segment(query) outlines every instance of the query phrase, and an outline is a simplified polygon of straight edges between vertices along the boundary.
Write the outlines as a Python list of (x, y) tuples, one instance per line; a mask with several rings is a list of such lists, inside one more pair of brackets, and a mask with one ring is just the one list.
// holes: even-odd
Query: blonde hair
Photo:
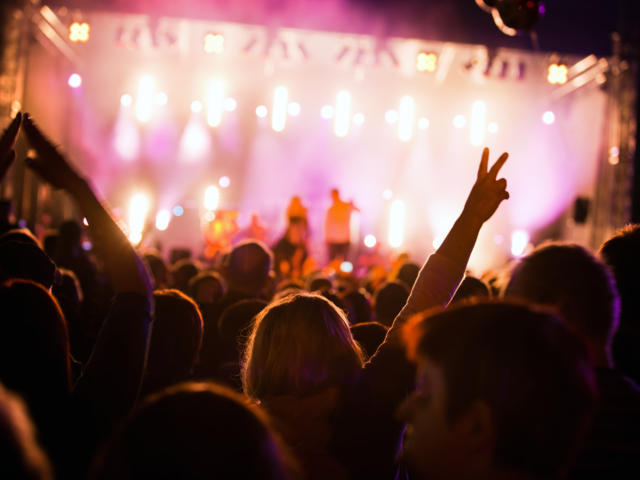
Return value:
[(358, 344), (352, 337), (345, 314), (329, 300), (320, 295), (307, 293), (296, 293), (272, 302), (257, 317), (246, 346), (242, 368), (243, 391), (251, 397), (261, 399), (266, 397), (282, 395), (305, 395), (315, 393), (331, 386), (341, 386), (354, 380), (361, 370), (363, 363), (363, 354)]

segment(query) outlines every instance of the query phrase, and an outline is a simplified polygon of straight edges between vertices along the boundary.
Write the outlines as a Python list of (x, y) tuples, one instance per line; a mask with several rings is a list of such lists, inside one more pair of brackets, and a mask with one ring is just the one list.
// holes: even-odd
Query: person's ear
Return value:
[(487, 403), (478, 399), (472, 405), (456, 422), (454, 427), (465, 448), (468, 458), (473, 458), (477, 465), (487, 467), (491, 464), (495, 447), (496, 435), (492, 412)]

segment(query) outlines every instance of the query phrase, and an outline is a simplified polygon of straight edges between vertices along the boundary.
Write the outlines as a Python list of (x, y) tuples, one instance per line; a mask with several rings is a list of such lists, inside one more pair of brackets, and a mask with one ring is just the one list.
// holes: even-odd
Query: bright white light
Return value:
[(86, 217), (83, 217), (82, 223), (84, 224), (82, 225), (88, 226), (89, 226), (89, 225), (88, 221)]
[(133, 160), (138, 156), (140, 149), (140, 135), (138, 130), (138, 126), (129, 115), (122, 113), (118, 118), (114, 126), (114, 134), (113, 141), (114, 147), (119, 156), (125, 160)]
[(138, 90), (136, 110), (136, 116), (140, 122), (145, 123), (149, 121), (152, 115), (153, 104), (155, 84), (155, 81), (153, 77), (149, 75), (145, 75), (140, 78), (138, 86)]
[(385, 114), (385, 121), (390, 124), (395, 124), (398, 120), (398, 116), (399, 118), (398, 112), (395, 110), (388, 110)]
[(434, 238), (432, 242), (432, 244), (433, 248), (437, 250), (442, 244), (445, 238), (445, 234), (443, 233), (438, 233)]
[(526, 248), (529, 242), (529, 235), (526, 231), (522, 230), (517, 230), (512, 233), (511, 238), (511, 251), (512, 255), (518, 257), (523, 255)]
[(82, 78), (79, 74), (75, 73), (74, 73), (69, 76), (68, 81), (68, 85), (73, 88), (77, 88), (81, 86), (82, 82)]
[(267, 116), (268, 112), (267, 106), (261, 105), (256, 108), (256, 115), (260, 118), (264, 118)]
[(205, 209), (209, 211), (213, 211), (217, 209), (219, 204), (220, 197), (220, 193), (217, 187), (212, 185), (212, 186), (207, 187), (204, 197), (204, 203)]
[(297, 102), (293, 102), (288, 104), (288, 114), (294, 117), (297, 117), (301, 112), (301, 107), (299, 103)]
[(419, 129), (424, 130), (428, 129), (430, 124), (429, 118), (423, 117), (419, 119), (418, 124)]
[(463, 128), (466, 124), (466, 119), (463, 115), (459, 114), (454, 117), (453, 122), (453, 126), (456, 128)]
[(220, 125), (222, 118), (224, 106), (224, 85), (222, 81), (218, 80), (214, 80), (209, 87), (207, 99), (207, 122), (209, 126), (216, 127)]
[(168, 227), (170, 222), (171, 214), (168, 209), (163, 209), (157, 212), (156, 219), (155, 223), (157, 230), (161, 231), (165, 231)]
[(128, 237), (131, 244), (136, 245), (137, 245), (141, 242), (142, 238), (142, 232), (131, 232)]
[(288, 99), (288, 89), (283, 86), (277, 86), (274, 91), (274, 95), (271, 124), (274, 131), (279, 132), (284, 130), (286, 123)]
[(364, 245), (369, 248), (373, 248), (377, 244), (377, 240), (375, 236), (371, 234), (365, 236), (364, 241)]
[(223, 53), (224, 49), (224, 36), (221, 34), (207, 33), (203, 40), (203, 48), (206, 53), (212, 53), (219, 54)]
[(555, 114), (551, 111), (547, 111), (543, 114), (542, 119), (545, 124), (550, 125), (554, 123), (555, 121)]
[(385, 189), (382, 194), (382, 195), (385, 200), (389, 200), (393, 198), (393, 193), (391, 189)]
[(365, 121), (365, 117), (364, 114), (360, 113), (356, 113), (353, 117), (353, 120), (354, 124), (359, 126), (363, 125)]
[(203, 106), (201, 102), (197, 100), (194, 100), (191, 104), (190, 108), (192, 113), (197, 114), (203, 111)]
[(226, 188), (230, 186), (230, 178), (227, 176), (222, 176), (221, 178), (220, 176), (218, 183), (221, 188)]
[(131, 95), (129, 94), (123, 94), (120, 100), (121, 106), (125, 107), (129, 107), (132, 105), (133, 101), (133, 99)]
[(335, 116), (334, 123), (334, 134), (339, 137), (344, 137), (348, 134), (350, 125), (351, 115), (351, 94), (347, 91), (343, 90), (337, 93)]
[(136, 244), (140, 242), (145, 225), (148, 212), (150, 205), (150, 200), (145, 194), (139, 193), (131, 197), (129, 204), (129, 222), (130, 239), (132, 243)]
[(392, 203), (390, 213), (389, 229), (388, 242), (391, 247), (396, 248), (400, 247), (402, 245), (404, 238), (405, 214), (405, 204), (400, 200), (394, 200)]
[(568, 72), (569, 70), (567, 66), (563, 64), (551, 64), (548, 68), (547, 80), (550, 84), (554, 84), (561, 85), (566, 84), (568, 80)]
[(479, 146), (483, 144), (485, 135), (486, 107), (485, 101), (475, 101), (472, 108), (470, 131), (470, 141), (473, 146)]
[(199, 118), (192, 118), (186, 125), (181, 138), (179, 148), (183, 159), (188, 160), (198, 160), (204, 158), (210, 152), (211, 146), (211, 141), (210, 132)]
[(203, 217), (205, 221), (210, 222), (214, 221), (216, 216), (215, 213), (213, 211), (206, 211)]
[(352, 263), (347, 261), (343, 261), (340, 266), (340, 270), (345, 273), (351, 273), (353, 270), (353, 265)]
[(329, 119), (333, 118), (334, 112), (334, 107), (330, 105), (326, 105), (321, 108), (321, 115), (323, 119)]
[(488, 125), (488, 131), (493, 134), (497, 133), (499, 130), (499, 125), (495, 122), (490, 122)]
[(167, 105), (168, 101), (168, 97), (166, 93), (164, 92), (160, 92), (156, 94), (155, 101), (158, 106), (163, 106)]
[(412, 97), (408, 96), (403, 96), (400, 101), (398, 131), (398, 137), (401, 141), (406, 142), (410, 140), (413, 134), (415, 105)]
[(224, 100), (224, 109), (228, 112), (232, 112), (236, 110), (237, 106), (237, 101), (233, 98), (229, 97)]

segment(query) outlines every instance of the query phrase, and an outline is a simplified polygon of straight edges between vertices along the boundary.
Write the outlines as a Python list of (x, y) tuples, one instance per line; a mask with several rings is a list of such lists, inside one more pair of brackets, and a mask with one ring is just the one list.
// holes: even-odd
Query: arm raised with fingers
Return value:
[(14, 149), (15, 140), (19, 131), (22, 118), (22, 114), (18, 113), (8, 126), (3, 132), (0, 138), (0, 181), (4, 178), (8, 170), (15, 159), (15, 153)]

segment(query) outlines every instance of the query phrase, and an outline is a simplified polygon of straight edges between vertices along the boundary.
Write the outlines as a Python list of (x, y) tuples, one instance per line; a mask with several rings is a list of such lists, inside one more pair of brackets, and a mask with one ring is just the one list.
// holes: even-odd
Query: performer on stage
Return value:
[(331, 191), (332, 204), (328, 209), (325, 220), (325, 240), (327, 244), (329, 261), (332, 261), (337, 259), (346, 260), (349, 254), (350, 240), (350, 222), (352, 212), (359, 210), (352, 201), (346, 202), (340, 199), (340, 195), (338, 189), (334, 188)]

